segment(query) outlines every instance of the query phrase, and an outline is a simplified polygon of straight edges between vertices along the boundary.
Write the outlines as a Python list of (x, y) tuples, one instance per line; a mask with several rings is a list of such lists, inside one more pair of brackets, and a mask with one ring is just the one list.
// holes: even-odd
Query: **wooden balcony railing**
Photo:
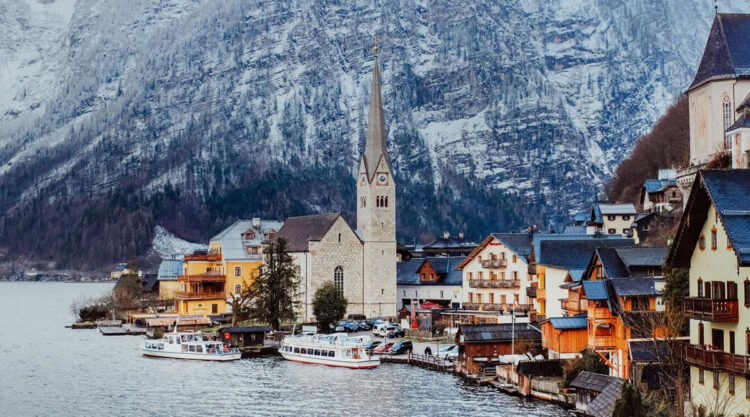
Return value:
[(184, 258), (185, 261), (203, 261), (210, 262), (221, 261), (221, 253), (211, 253), (209, 254), (197, 254), (185, 255)]
[(528, 267), (528, 274), (531, 275), (536, 275), (537, 271), (537, 269), (536, 264), (529, 264)]
[(699, 320), (718, 322), (738, 322), (739, 315), (738, 312), (738, 300), (701, 298), (695, 297), (688, 297), (684, 299), (685, 307), (685, 311), (688, 317)]
[(222, 289), (222, 291), (207, 291), (191, 292), (193, 291), (187, 292), (176, 292), (176, 298), (181, 299), (215, 299), (219, 298), (221, 299), (225, 298), (225, 293)]
[(588, 310), (588, 314), (589, 318), (596, 319), (610, 319), (614, 317), (609, 309), (610, 308), (600, 308), (596, 307), (594, 308), (589, 308)]
[(719, 369), (731, 372), (750, 374), (750, 356), (733, 354), (718, 350), (705, 349), (704, 347), (697, 345), (685, 344), (685, 357), (687, 362), (697, 366), (713, 369)]
[(507, 259), (492, 259), (488, 260), (483, 260), (482, 263), (482, 267), (485, 268), (503, 268), (507, 266)]
[(184, 275), (180, 275), (178, 278), (179, 281), (192, 282), (222, 282), (226, 281), (226, 275), (222, 272), (217, 271), (215, 272), (209, 272), (198, 274)]
[(536, 298), (537, 296), (537, 287), (530, 286), (532, 287), (526, 287), (526, 293), (528, 297), (532, 298)]
[(589, 342), (594, 349), (609, 349), (617, 347), (617, 337), (613, 336), (589, 336)]
[(520, 288), (520, 280), (495, 280), (477, 279), (469, 280), (469, 286), (473, 288)]
[(584, 311), (580, 304), (579, 300), (560, 299), (562, 311), (563, 310), (569, 313), (567, 314), (573, 315), (578, 314)]

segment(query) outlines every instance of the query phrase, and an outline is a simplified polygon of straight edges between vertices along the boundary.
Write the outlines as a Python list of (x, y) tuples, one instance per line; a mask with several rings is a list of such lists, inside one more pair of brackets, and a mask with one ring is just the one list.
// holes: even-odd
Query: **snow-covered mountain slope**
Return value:
[[(58, 201), (128, 189), (149, 195), (171, 185), (203, 202), (244, 187), (276, 165), (307, 176), (310, 169), (354, 171), (363, 145), (370, 80), (372, 36), (379, 36), (382, 85), (390, 150), (400, 189), (432, 192), (432, 197), (406, 193), (398, 207), (413, 229), (466, 224), (436, 212), (434, 204), (419, 202), (449, 192), (457, 206), (470, 191), (478, 197), (485, 186), (503, 193), (524, 196), (520, 201), (548, 221), (559, 221), (590, 202), (617, 164), (689, 82), (698, 63), (714, 10), (710, 1), (590, 0), (513, 1), (479, 0), (468, 2), (414, 0), (294, 1), (131, 0), (123, 3), (104, 0), (5, 0), (0, 3), (0, 52), (9, 58), (0, 61), (0, 181), (9, 188), (0, 196), (0, 211), (22, 208), (34, 201)], [(308, 203), (307, 210), (345, 210), (354, 203), (333, 198)], [(750, 10), (746, 0), (721, 3), (722, 11)], [(353, 187), (353, 177), (336, 184)], [(499, 222), (486, 227), (498, 229), (508, 224)], [(252, 202), (244, 211), (253, 214)]]
[(186, 254), (190, 254), (197, 250), (204, 250), (208, 249), (208, 245), (186, 241), (175, 236), (162, 226), (156, 226), (154, 232), (152, 247), (152, 249), (158, 257), (164, 259), (177, 258), (181, 259)]

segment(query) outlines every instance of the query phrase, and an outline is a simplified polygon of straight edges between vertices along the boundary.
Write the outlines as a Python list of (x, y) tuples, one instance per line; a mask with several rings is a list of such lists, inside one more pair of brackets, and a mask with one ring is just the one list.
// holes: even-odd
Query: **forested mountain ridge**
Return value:
[(9, 0), (0, 4), (0, 49), (8, 58), (0, 67), (7, 76), (0, 83), (0, 242), (11, 256), (43, 257), (68, 262), (111, 262), (146, 250), (156, 223), (188, 239), (205, 239), (236, 217), (277, 217), (340, 209), (352, 219), (355, 168), (363, 146), (371, 69), (371, 38), (379, 36), (382, 85), (390, 152), (397, 179), (399, 237), (407, 240), (425, 230), (464, 229), (471, 237), (532, 223), (559, 223), (598, 194), (613, 168), (688, 83), (699, 60), (712, 12), (710, 5), (679, 2), (621, 1), (477, 2), (415, 1), (402, 2), (135, 0), (127, 2), (52, 0)]

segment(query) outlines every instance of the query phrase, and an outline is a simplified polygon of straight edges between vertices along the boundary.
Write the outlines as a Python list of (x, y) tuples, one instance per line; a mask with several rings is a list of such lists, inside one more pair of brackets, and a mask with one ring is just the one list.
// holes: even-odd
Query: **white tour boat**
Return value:
[(287, 360), (310, 364), (318, 364), (337, 367), (343, 367), (357, 369), (374, 368), (380, 365), (380, 359), (372, 357), (366, 353), (364, 346), (370, 339), (368, 336), (352, 337), (342, 333), (327, 335), (299, 336), (285, 338), (279, 350), (280, 354)]
[(142, 346), (143, 356), (182, 359), (213, 361), (228, 361), (240, 359), (242, 353), (236, 348), (226, 348), (222, 342), (209, 340), (208, 337), (199, 332), (172, 332), (165, 335), (162, 339), (154, 340), (147, 340)]

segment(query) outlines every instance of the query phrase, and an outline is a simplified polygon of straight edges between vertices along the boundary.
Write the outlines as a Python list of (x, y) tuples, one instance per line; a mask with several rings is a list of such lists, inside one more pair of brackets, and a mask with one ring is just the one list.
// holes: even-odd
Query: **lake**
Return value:
[(572, 416), (571, 412), (549, 403), (505, 395), (495, 389), (467, 384), (455, 376), (400, 364), (384, 364), (373, 370), (351, 370), (293, 363), (274, 357), (219, 363), (143, 358), (139, 349), (142, 338), (134, 336), (103, 336), (96, 330), (71, 330), (63, 327), (72, 323), (71, 303), (85, 296), (96, 297), (113, 288), (111, 283), (0, 282), (0, 411), (0, 415), (17, 416), (133, 416), (276, 415), (439, 416), (465, 415), (474, 416)]

